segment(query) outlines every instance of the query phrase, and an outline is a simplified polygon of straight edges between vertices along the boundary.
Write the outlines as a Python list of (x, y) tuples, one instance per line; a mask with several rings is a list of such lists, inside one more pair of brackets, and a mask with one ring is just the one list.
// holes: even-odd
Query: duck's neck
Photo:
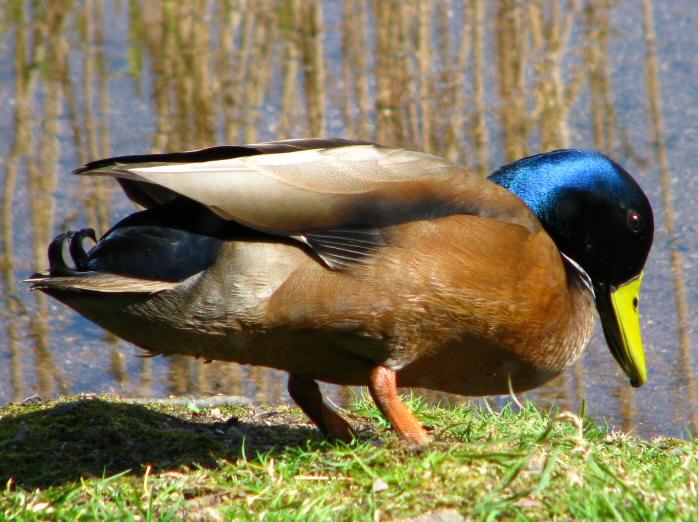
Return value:
[(543, 343), (548, 343), (548, 350), (551, 355), (547, 362), (551, 370), (559, 372), (571, 367), (581, 354), (586, 346), (593, 332), (595, 317), (595, 306), (593, 293), (589, 291), (585, 283), (578, 275), (575, 268), (566, 263), (568, 276), (569, 300), (570, 314), (565, 314), (564, 323), (560, 325), (559, 334), (550, 337)]
[(569, 268), (575, 269), (580, 279), (591, 290), (591, 285), (585, 264), (589, 260), (583, 255), (584, 237), (579, 238), (579, 223), (587, 220), (587, 216), (582, 215), (583, 209), (592, 208), (596, 205), (595, 193), (614, 189), (609, 184), (609, 177), (593, 175), (608, 168), (611, 163), (609, 159), (593, 151), (567, 150), (560, 150), (526, 158), (502, 167), (491, 175), (489, 179), (512, 192), (522, 199), (536, 216), (564, 256)]

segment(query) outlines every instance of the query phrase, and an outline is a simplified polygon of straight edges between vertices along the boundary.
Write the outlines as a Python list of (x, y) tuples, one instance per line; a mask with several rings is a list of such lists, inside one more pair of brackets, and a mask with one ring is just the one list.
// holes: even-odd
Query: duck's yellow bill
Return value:
[(643, 275), (642, 271), (639, 276), (611, 290), (610, 295), (613, 311), (621, 337), (620, 353), (616, 353), (624, 370), (629, 377), (633, 386), (638, 387), (646, 383), (647, 379), (647, 372), (641, 334), (639, 311), (639, 296)]

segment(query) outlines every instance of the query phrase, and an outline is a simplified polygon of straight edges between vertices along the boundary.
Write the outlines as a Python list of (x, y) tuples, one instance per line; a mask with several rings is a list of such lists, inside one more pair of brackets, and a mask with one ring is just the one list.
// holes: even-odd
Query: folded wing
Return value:
[(239, 146), (216, 147), (191, 152), (118, 157), (95, 161), (75, 172), (79, 174), (112, 176), (118, 178), (129, 198), (147, 207), (161, 204), (182, 196), (200, 203), (221, 217), (263, 232), (293, 237), (309, 245), (332, 268), (358, 261), (386, 243), (379, 228), (409, 221), (436, 218), (454, 214), (473, 214), (507, 221), (535, 230), (539, 223), (517, 197), (488, 180), (469, 174), (465, 168), (433, 155), (361, 142), (341, 140), (304, 139)]

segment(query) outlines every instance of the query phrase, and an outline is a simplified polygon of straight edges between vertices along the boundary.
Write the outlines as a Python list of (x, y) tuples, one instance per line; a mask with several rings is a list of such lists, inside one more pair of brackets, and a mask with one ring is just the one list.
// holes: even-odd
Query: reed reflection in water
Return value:
[[(9, 102), (0, 106), (2, 166), (2, 285), (4, 305), (0, 352), (0, 401), (14, 401), (36, 392), (47, 398), (60, 393), (113, 390), (126, 395), (204, 394), (217, 393), (248, 395), (260, 402), (285, 401), (285, 377), (277, 371), (182, 358), (135, 358), (138, 350), (105, 333), (39, 293), (30, 294), (16, 281), (46, 266), (46, 245), (55, 234), (69, 226), (91, 226), (101, 233), (133, 208), (108, 180), (70, 177), (70, 169), (89, 160), (113, 154), (166, 151), (303, 136), (341, 136), (428, 151), (465, 164), (480, 176), (524, 155), (565, 147), (596, 148), (613, 156), (636, 174), (654, 202), (658, 236), (647, 269), (642, 309), (651, 385), (637, 393), (628, 387), (598, 334), (574, 369), (528, 397), (576, 409), (585, 397), (592, 411), (627, 429), (680, 435), (698, 427), (698, 401), (690, 331), (695, 324), (695, 270), (697, 217), (681, 211), (696, 188), (687, 171), (690, 157), (668, 139), (680, 129), (697, 130), (688, 113), (673, 105), (674, 99), (696, 99), (697, 86), (673, 81), (662, 60), (681, 64), (698, 75), (696, 60), (686, 65), (697, 42), (698, 9), (691, 0), (653, 6), (651, 0), (552, 0), (314, 1), (310, 0), (56, 1), (40, 4), (6, 0), (0, 23), (4, 44), (0, 49), (0, 95)], [(673, 45), (669, 52), (656, 32), (656, 15)], [(352, 391), (331, 388), (335, 401), (351, 401)], [(660, 83), (667, 80), (672, 94), (663, 98)], [(425, 391), (428, 400), (444, 399), (443, 395)]]

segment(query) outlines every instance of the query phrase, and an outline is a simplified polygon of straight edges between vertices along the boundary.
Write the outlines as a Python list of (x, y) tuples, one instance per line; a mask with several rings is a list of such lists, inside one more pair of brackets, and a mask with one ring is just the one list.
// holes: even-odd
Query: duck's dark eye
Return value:
[(629, 209), (626, 216), (628, 227), (634, 232), (640, 232), (644, 228), (644, 224), (642, 216), (635, 210)]

